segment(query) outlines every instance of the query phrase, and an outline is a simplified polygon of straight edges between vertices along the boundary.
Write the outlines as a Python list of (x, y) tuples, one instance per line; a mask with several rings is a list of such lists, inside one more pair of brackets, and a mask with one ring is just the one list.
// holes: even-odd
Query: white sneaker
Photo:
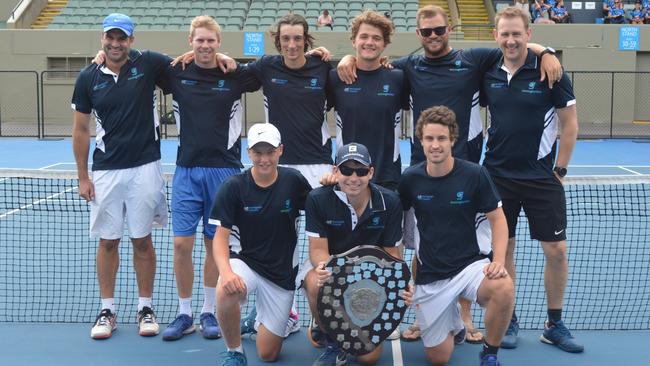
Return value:
[(401, 336), (399, 327), (398, 327), (386, 338), (389, 340), (396, 340), (400, 338), (400, 336)]
[(300, 329), (300, 325), (299, 318), (297, 313), (293, 311), (291, 311), (288, 319), (285, 331), (285, 338), (289, 336), (291, 334), (299, 331)]
[(139, 311), (137, 316), (139, 328), (139, 335), (144, 336), (156, 336), (159, 332), (159, 326), (156, 320), (155, 314), (151, 308), (146, 306), (141, 310)]
[(103, 309), (96, 318), (96, 320), (91, 330), (91, 338), (96, 339), (105, 339), (111, 337), (113, 331), (117, 329), (116, 322), (116, 315), (112, 313), (109, 309)]

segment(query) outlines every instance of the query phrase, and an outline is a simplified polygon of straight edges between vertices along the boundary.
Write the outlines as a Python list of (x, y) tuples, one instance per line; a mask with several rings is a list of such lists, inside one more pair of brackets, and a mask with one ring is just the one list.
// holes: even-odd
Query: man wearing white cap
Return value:
[[(167, 207), (160, 158), (159, 125), (155, 111), (156, 104), (155, 83), (168, 64), (168, 58), (157, 53), (132, 49), (134, 25), (128, 15), (113, 13), (104, 18), (101, 44), (106, 56), (105, 63), (98, 65), (92, 64), (82, 70), (77, 79), (72, 100), (72, 107), (74, 111), (73, 146), (79, 178), (79, 195), (90, 203), (90, 235), (99, 238), (96, 260), (96, 267), (101, 299), (101, 310), (91, 330), (91, 337), (95, 339), (109, 338), (116, 327), (116, 316), (114, 300), (115, 281), (119, 262), (118, 246), (123, 235), (125, 220), (133, 246), (133, 262), (137, 278), (139, 299), (137, 317), (140, 336), (152, 336), (158, 334), (159, 328), (153, 311), (152, 298), (156, 261), (151, 235), (152, 228), (167, 225)], [(91, 112), (97, 121), (95, 144), (93, 152), (92, 180), (88, 172), (88, 160), (90, 133), (89, 125)]]
[(311, 187), (308, 181), (295, 169), (277, 166), (283, 151), (280, 133), (274, 125), (267, 123), (252, 125), (248, 132), (248, 153), (253, 167), (227, 179), (217, 193), (209, 222), (218, 226), (213, 241), (213, 253), (220, 276), (217, 286), (217, 316), (227, 349), (223, 365), (247, 365), (241, 342), (240, 327), (241, 304), (245, 302), (249, 293), (256, 293), (257, 318), (256, 323), (257, 332), (256, 347), (260, 359), (266, 362), (275, 361), (280, 353), (285, 333), (286, 325), (293, 300), (297, 270), (294, 259), (297, 241), (296, 222)]

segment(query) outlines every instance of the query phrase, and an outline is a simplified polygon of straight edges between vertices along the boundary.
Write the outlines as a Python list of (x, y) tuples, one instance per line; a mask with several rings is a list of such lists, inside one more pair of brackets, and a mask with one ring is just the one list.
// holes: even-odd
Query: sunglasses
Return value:
[(434, 32), (437, 36), (441, 36), (447, 33), (447, 26), (438, 26), (440, 27), (428, 28), (419, 28), (419, 31), (422, 37), (429, 37)]
[(359, 177), (364, 177), (368, 175), (370, 170), (369, 168), (352, 168), (342, 165), (338, 167), (338, 168), (342, 175), (347, 176), (351, 176), (354, 172)]

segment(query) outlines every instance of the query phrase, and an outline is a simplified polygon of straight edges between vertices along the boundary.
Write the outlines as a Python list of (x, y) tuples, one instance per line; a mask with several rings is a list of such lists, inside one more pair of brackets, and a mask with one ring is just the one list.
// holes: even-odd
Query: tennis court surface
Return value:
[[(135, 307), (137, 295), (129, 245), (122, 245), (116, 295), (119, 330), (107, 341), (92, 341), (88, 332), (99, 306), (94, 264), (96, 242), (88, 237), (88, 208), (77, 194), (70, 140), (40, 141), (25, 139), (1, 139), (0, 144), (0, 168), (22, 169), (18, 171), (0, 170), (0, 352), (0, 365), (54, 364), (81, 365), (205, 363), (218, 365), (219, 355), (225, 348), (222, 340), (210, 341), (195, 334), (174, 342), (163, 342), (161, 337), (143, 338), (138, 336), (135, 325)], [(576, 147), (567, 186), (570, 276), (566, 294), (565, 321), (586, 349), (584, 354), (572, 355), (538, 342), (545, 313), (543, 283), (543, 257), (538, 243), (527, 240), (527, 224), (518, 228), (518, 250), (517, 310), (522, 328), (520, 346), (515, 350), (500, 350), (500, 358), (504, 365), (645, 365), (650, 357), (650, 242), (649, 226), (650, 196), (650, 144), (645, 141), (617, 140), (613, 141), (580, 141)], [(172, 265), (171, 232), (168, 228), (153, 232), (158, 259), (154, 304), (160, 323), (170, 322), (176, 314), (177, 300)], [(380, 365), (419, 365), (425, 362), (421, 342), (388, 341)], [(309, 365), (322, 352), (309, 346), (304, 330), (288, 337), (278, 363), (284, 365)], [(480, 346), (466, 344), (457, 347), (450, 365), (476, 365)], [(176, 141), (166, 140), (163, 144), (163, 161), (166, 172), (173, 173)], [(244, 344), (250, 365), (262, 364), (255, 355), (254, 341), (245, 338)], [(195, 304), (200, 304), (201, 272), (195, 271)], [(299, 299), (303, 327), (308, 319), (305, 301)], [(197, 240), (194, 263), (202, 263), (202, 246)], [(474, 310), (475, 323), (482, 327), (480, 310)], [(403, 161), (408, 162), (408, 144), (403, 143)], [(306, 240), (301, 237), (302, 255), (306, 255)], [(414, 315), (408, 311), (406, 322), (411, 323)]]

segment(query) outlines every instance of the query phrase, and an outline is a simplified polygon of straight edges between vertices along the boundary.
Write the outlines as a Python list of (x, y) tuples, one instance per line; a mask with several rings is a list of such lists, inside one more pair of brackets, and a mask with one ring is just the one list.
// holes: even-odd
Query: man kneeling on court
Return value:
[[(312, 191), (309, 195), (305, 204), (306, 220), (306, 234), (309, 238), (309, 259), (301, 269), (298, 279), (304, 279), (303, 284), (313, 316), (318, 323), (317, 300), (319, 289), (332, 274), (324, 268), (331, 255), (340, 254), (359, 245), (377, 245), (393, 256), (401, 258), (399, 247), (402, 237), (402, 207), (397, 194), (370, 182), (374, 171), (367, 148), (363, 144), (351, 143), (341, 147), (337, 152), (333, 178), (337, 181), (336, 185), (323, 186)], [(347, 361), (347, 354), (332, 340), (328, 338), (326, 351), (313, 363), (314, 366), (345, 365)], [(357, 357), (357, 361), (364, 364), (373, 364), (378, 361), (383, 347), (380, 345), (370, 353)]]
[(276, 361), (280, 352), (285, 334), (286, 323), (293, 301), (297, 268), (293, 258), (297, 242), (296, 221), (311, 187), (301, 173), (291, 168), (277, 167), (283, 148), (279, 132), (274, 125), (267, 123), (252, 125), (248, 133), (248, 154), (252, 163), (252, 168), (229, 178), (220, 188), (216, 196), (210, 219), (217, 227), (213, 242), (213, 253), (220, 276), (217, 286), (217, 315), (227, 349), (223, 365), (246, 365), (247, 361), (241, 344), (240, 325), (240, 305), (246, 302), (248, 293), (256, 293), (257, 316), (256, 321), (257, 334), (256, 345), (259, 357), (266, 362)]
[[(433, 365), (444, 365), (449, 361), (454, 347), (453, 336), (464, 328), (457, 303), (459, 296), (476, 303), (486, 309), (484, 320), (487, 332), (483, 349), (480, 354), (480, 366), (498, 366), (497, 352), (508, 325), (511, 312), (514, 305), (514, 285), (504, 266), (507, 244), (508, 230), (500, 199), (486, 169), (476, 164), (452, 157), (451, 153), (458, 131), (454, 112), (443, 106), (429, 108), (422, 112), (417, 122), (416, 134), (422, 145), (426, 161), (412, 166), (403, 173), (398, 190), (405, 210), (414, 208), (421, 243), (415, 247), (418, 262), (414, 294), (412, 300), (421, 329), (427, 359)], [(488, 230), (478, 227), (489, 223), (491, 230), (491, 246), (488, 235), (480, 235)]]

